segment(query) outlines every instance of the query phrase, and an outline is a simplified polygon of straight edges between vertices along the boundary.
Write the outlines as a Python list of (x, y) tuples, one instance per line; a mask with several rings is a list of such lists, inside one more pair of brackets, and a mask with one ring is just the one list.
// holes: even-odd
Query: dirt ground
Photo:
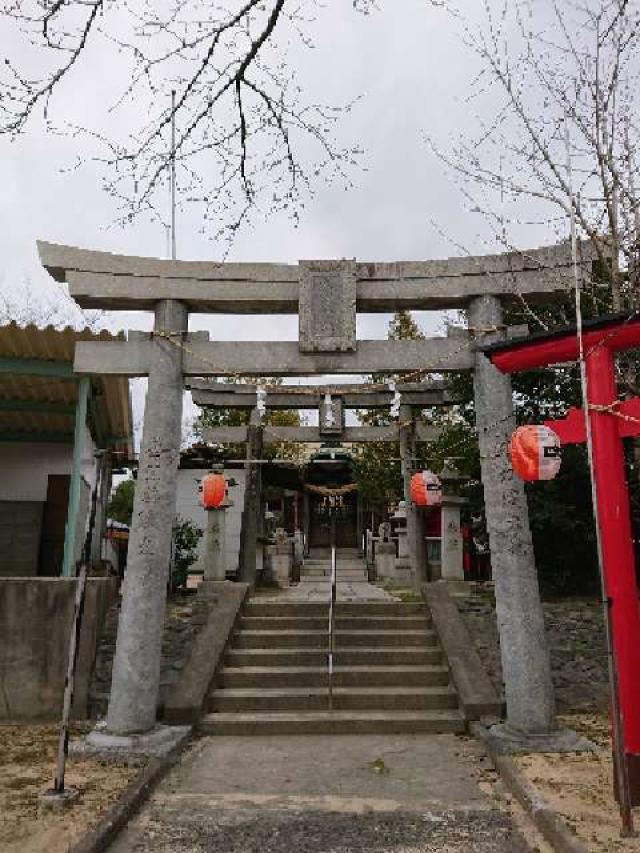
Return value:
[(70, 760), (67, 772), (67, 785), (81, 789), (81, 799), (63, 815), (38, 814), (38, 792), (52, 785), (57, 744), (57, 731), (55, 726), (0, 726), (0, 849), (1, 853), (66, 853), (69, 844), (78, 839), (82, 833), (96, 824), (110, 805), (114, 802), (133, 777), (140, 771), (140, 767), (104, 764), (92, 759)]
[[(518, 765), (547, 801), (573, 828), (591, 853), (623, 853), (640, 853), (640, 837), (625, 840), (620, 837), (619, 811), (613, 796), (612, 782), (613, 774), (608, 718), (602, 714), (581, 714), (563, 717), (561, 722), (585, 735), (604, 749), (601, 753), (527, 755), (517, 758)], [(634, 814), (636, 828), (640, 830), (640, 809), (635, 809)]]

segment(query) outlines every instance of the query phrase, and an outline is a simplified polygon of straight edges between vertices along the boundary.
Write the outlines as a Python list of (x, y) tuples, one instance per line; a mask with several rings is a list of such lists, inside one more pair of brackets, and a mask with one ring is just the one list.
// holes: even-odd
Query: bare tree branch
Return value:
[[(0, 9), (0, 38), (11, 47), (0, 70), (0, 132), (14, 137), (24, 132), (30, 122), (44, 115), (50, 130), (85, 139), (94, 147), (93, 158), (102, 166), (105, 190), (119, 205), (121, 223), (145, 213), (164, 222), (162, 192), (166, 187), (171, 159), (170, 130), (174, 120), (177, 130), (175, 157), (182, 204), (198, 204), (209, 236), (232, 236), (253, 212), (271, 213), (286, 209), (293, 217), (320, 179), (346, 182), (360, 154), (358, 147), (340, 148), (333, 139), (337, 122), (354, 102), (331, 108), (306, 102), (294, 68), (287, 67), (285, 46), (294, 38), (308, 46), (309, 13), (319, 7), (319, 0), (173, 0), (161, 4), (146, 0), (14, 0)], [(83, 84), (79, 74), (90, 72), (95, 55), (112, 60), (116, 78), (125, 80), (105, 109), (108, 134), (101, 125), (60, 117), (59, 95)], [(354, 2), (354, 9), (365, 14), (377, 8), (373, 0)], [(177, 93), (174, 110), (168, 105), (171, 90)]]

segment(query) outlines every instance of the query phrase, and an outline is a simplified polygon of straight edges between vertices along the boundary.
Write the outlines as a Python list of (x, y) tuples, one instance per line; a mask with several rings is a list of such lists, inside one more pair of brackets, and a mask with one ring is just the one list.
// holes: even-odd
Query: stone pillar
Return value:
[(205, 534), (205, 542), (204, 583), (226, 581), (225, 549), (226, 518), (227, 502), (218, 507), (207, 510), (207, 524)]
[(297, 528), (293, 536), (293, 556), (292, 577), (293, 583), (298, 583), (300, 579), (301, 569), (304, 559), (304, 550), (303, 535), (300, 529)]
[(424, 546), (422, 534), (423, 527), (422, 518), (418, 509), (412, 503), (410, 497), (410, 484), (416, 465), (416, 451), (415, 426), (411, 406), (401, 405), (400, 410), (400, 450), (401, 468), (403, 480), (403, 496), (406, 503), (406, 538), (409, 562), (414, 586), (418, 591), (424, 581)]
[(367, 528), (365, 532), (365, 554), (367, 570), (373, 564), (374, 556), (373, 552), (374, 548), (374, 539), (373, 532)]
[(396, 513), (392, 516), (391, 521), (396, 523), (393, 526), (397, 540), (398, 546), (394, 572), (396, 581), (401, 584), (414, 584), (415, 578), (410, 563), (410, 558), (408, 542), (407, 517), (407, 508), (405, 500), (399, 502)]
[(384, 522), (379, 525), (379, 532), (376, 550), (375, 565), (376, 577), (395, 580), (396, 547), (391, 538), (391, 524), (388, 522)]
[[(549, 732), (553, 726), (555, 709), (549, 659), (524, 486), (514, 475), (507, 454), (507, 444), (515, 426), (511, 381), (509, 376), (500, 373), (481, 352), (475, 355), (474, 389), (476, 426), (478, 431), (481, 467), (496, 600), (497, 615), (507, 707), (507, 729), (523, 735)], [(469, 324), (479, 342), (486, 344), (502, 339), (504, 333), (489, 331), (502, 325), (502, 312), (499, 300), (491, 295), (473, 299), (469, 311)]]
[(106, 449), (100, 458), (99, 466), (100, 474), (100, 482), (96, 504), (96, 510), (91, 545), (91, 561), (94, 565), (102, 559), (102, 546), (107, 520), (107, 510), (112, 482), (112, 453)]
[(460, 581), (465, 580), (463, 553), (463, 540), (460, 521), (461, 507), (468, 501), (458, 495), (458, 486), (463, 477), (446, 464), (440, 474), (443, 490), (441, 513), (441, 579)]
[(292, 543), (285, 530), (279, 527), (275, 532), (275, 543), (273, 547), (272, 562), (272, 568), (273, 580), (279, 588), (287, 588), (290, 586), (292, 562)]
[(311, 503), (309, 493), (305, 490), (303, 493), (303, 517), (302, 521), (303, 525), (304, 543), (304, 556), (308, 558), (310, 551), (309, 536), (310, 532), (311, 516)]
[(462, 498), (453, 496), (443, 496), (441, 516), (442, 520), (441, 537), (441, 579), (461, 581), (465, 579), (463, 561), (463, 544), (460, 519), (461, 505), (466, 501)]
[[(257, 549), (257, 541), (261, 523), (260, 516), (262, 503), (261, 498), (261, 464), (248, 461), (245, 468), (245, 489), (241, 531), (238, 580), (254, 586), (256, 579), (258, 554)], [(263, 430), (259, 414), (255, 408), (251, 414), (250, 423), (247, 432), (247, 460), (255, 460), (262, 458), (263, 446)]]
[(358, 551), (362, 554), (364, 554), (364, 549), (363, 516), (360, 496), (357, 493), (356, 502), (356, 536)]
[[(181, 435), (183, 387), (181, 347), (161, 336), (154, 339), (146, 399), (143, 431), (128, 553), (128, 563), (123, 585), (122, 602), (107, 719), (107, 732), (122, 735), (146, 732), (154, 728), (159, 685), (161, 653), (167, 583), (169, 571), (173, 525), (175, 520), (177, 476)], [(180, 333), (187, 332), (188, 313), (181, 303), (167, 300), (156, 304), (154, 331), (175, 334), (175, 341), (179, 343)]]

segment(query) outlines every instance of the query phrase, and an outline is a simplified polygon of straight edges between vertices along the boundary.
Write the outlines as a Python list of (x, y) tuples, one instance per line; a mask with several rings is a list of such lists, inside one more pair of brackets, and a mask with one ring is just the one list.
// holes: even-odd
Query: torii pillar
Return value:
[(154, 355), (150, 365), (142, 438), (126, 571), (123, 584), (121, 609), (107, 718), (107, 733), (115, 735), (128, 735), (150, 731), (155, 727), (166, 597), (166, 585), (169, 574), (172, 536), (175, 513), (183, 396), (182, 349), (165, 336), (176, 335), (178, 344), (187, 327), (187, 311), (180, 302), (166, 300), (156, 305), (153, 343)]
[(244, 503), (241, 526), (238, 579), (253, 586), (256, 582), (256, 568), (258, 540), (261, 530), (262, 500), (262, 476), (260, 460), (263, 453), (263, 430), (260, 413), (254, 408), (251, 413), (250, 422), (247, 432)]
[[(628, 808), (640, 805), (640, 611), (638, 586), (636, 580), (628, 495), (625, 474), (622, 438), (640, 435), (640, 399), (618, 400), (615, 373), (615, 353), (640, 346), (640, 322), (634, 314), (626, 317), (614, 316), (585, 324), (583, 339), (587, 380), (588, 416), (592, 436), (593, 470), (604, 587), (609, 613), (613, 658), (612, 687), (618, 694), (621, 729), (616, 751), (621, 760), (625, 789), (619, 801)], [(576, 328), (566, 328), (549, 334), (487, 348), (487, 356), (503, 374), (577, 360), (580, 356)], [(563, 444), (586, 442), (586, 424), (584, 411), (572, 408), (564, 421), (548, 421), (547, 425), (556, 431)]]
[[(474, 378), (475, 417), (478, 436), (487, 525), (490, 545), (507, 712), (507, 721), (501, 733), (515, 741), (549, 733), (553, 730), (555, 714), (554, 694), (536, 569), (524, 485), (513, 473), (507, 454), (507, 446), (515, 425), (511, 378), (501, 373), (483, 352), (476, 352)], [(473, 300), (468, 311), (469, 326), (480, 341), (488, 345), (505, 337), (502, 331), (503, 315), (499, 298), (484, 296)]]
[(399, 442), (404, 499), (406, 503), (407, 542), (411, 572), (415, 589), (419, 592), (425, 580), (425, 549), (423, 533), (424, 526), (421, 513), (411, 500), (410, 493), (410, 485), (412, 476), (416, 469), (416, 458), (417, 452), (415, 423), (412, 406), (400, 405), (400, 425)]

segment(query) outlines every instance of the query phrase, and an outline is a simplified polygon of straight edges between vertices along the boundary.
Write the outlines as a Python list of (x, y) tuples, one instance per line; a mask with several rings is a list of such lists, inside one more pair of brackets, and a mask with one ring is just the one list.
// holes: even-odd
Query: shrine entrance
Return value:
[[(357, 493), (352, 493), (348, 495), (338, 497), (334, 511), (336, 519), (336, 547), (341, 548), (355, 548), (359, 547), (357, 525), (358, 503)], [(328, 549), (331, 545), (331, 528), (329, 499), (315, 494), (310, 500), (309, 549)]]
[[(77, 343), (74, 369), (79, 375), (104, 374), (149, 378), (129, 550), (106, 728), (110, 737), (151, 731), (156, 723), (166, 585), (175, 510), (185, 377), (286, 377), (382, 375), (399, 378), (386, 384), (394, 426), (381, 428), (400, 443), (405, 495), (412, 475), (420, 426), (402, 413), (411, 405), (402, 385), (410, 379), (473, 370), (476, 422), (499, 622), (509, 730), (528, 735), (554, 730), (554, 698), (524, 488), (513, 475), (505, 449), (515, 425), (511, 381), (491, 364), (478, 344), (492, 344), (510, 335), (504, 323), (503, 306), (566, 297), (574, 287), (574, 267), (570, 245), (476, 257), (411, 262), (301, 261), (297, 265), (188, 262), (128, 257), (39, 243), (40, 259), (53, 277), (68, 284), (70, 295), (83, 308), (154, 311), (153, 332), (129, 332), (127, 340)], [(468, 328), (455, 327), (447, 336), (417, 340), (357, 340), (356, 312), (465, 309)], [(251, 422), (225, 441), (247, 442), (244, 561), (240, 579), (253, 586), (256, 571), (255, 550), (262, 450), (271, 433), (274, 441), (299, 441), (298, 436), (263, 425), (254, 384)], [(189, 332), (189, 312), (227, 314), (299, 314), (298, 341), (210, 341), (207, 332)], [(339, 441), (360, 441), (335, 411), (325, 422)], [(415, 556), (418, 512), (407, 505), (408, 550)], [(580, 246), (580, 277), (590, 277), (594, 254), (589, 242)], [(414, 573), (414, 585), (419, 589), (425, 579)]]
[[(358, 524), (358, 493), (355, 487), (351, 453), (343, 447), (324, 447), (314, 454), (303, 472), (305, 490), (308, 495), (308, 531), (307, 538), (308, 550), (330, 548), (332, 543), (332, 530), (331, 513), (335, 516), (336, 548), (356, 548), (360, 546)], [(329, 492), (337, 491), (341, 493), (330, 499)]]

